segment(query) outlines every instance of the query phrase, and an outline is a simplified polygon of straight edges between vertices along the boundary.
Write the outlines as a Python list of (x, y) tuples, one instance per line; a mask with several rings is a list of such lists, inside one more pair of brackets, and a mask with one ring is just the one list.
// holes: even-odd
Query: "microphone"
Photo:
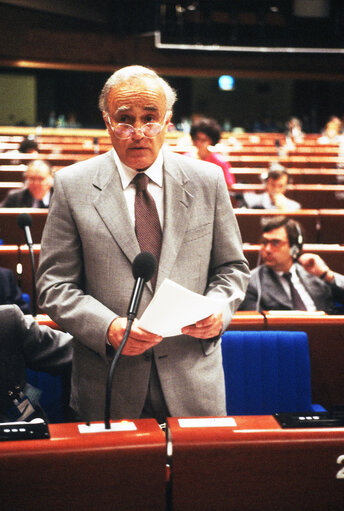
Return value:
[(105, 402), (105, 429), (110, 429), (110, 419), (111, 397), (112, 384), (115, 368), (120, 355), (130, 334), (132, 324), (137, 314), (145, 283), (151, 279), (155, 272), (157, 267), (157, 261), (153, 254), (149, 252), (141, 252), (134, 259), (132, 267), (132, 271), (135, 281), (135, 283), (127, 311), (127, 316), (128, 320), (126, 329), (122, 340), (116, 352), (116, 354), (111, 364), (107, 379)]
[(29, 214), (25, 213), (22, 213), (18, 215), (17, 222), (19, 227), (24, 230), (25, 238), (27, 243), (29, 247), (33, 244), (30, 227), (31, 227), (32, 223), (32, 218)]
[(31, 259), (32, 281), (32, 312), (33, 316), (37, 316), (37, 308), (36, 287), (35, 264), (33, 248), (33, 244), (30, 227), (32, 224), (32, 216), (26, 213), (22, 213), (18, 215), (17, 222), (19, 227), (24, 230), (27, 246), (28, 244)]
[(128, 319), (134, 319), (137, 314), (141, 298), (145, 282), (149, 281), (155, 273), (157, 264), (156, 259), (150, 252), (142, 252), (135, 257), (132, 268), (132, 272), (135, 280), (135, 284), (129, 304), (127, 315)]

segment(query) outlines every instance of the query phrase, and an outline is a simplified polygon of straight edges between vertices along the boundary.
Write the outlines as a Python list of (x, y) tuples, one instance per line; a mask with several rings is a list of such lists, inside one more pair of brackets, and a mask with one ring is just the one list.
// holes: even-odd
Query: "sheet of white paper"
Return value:
[(191, 324), (221, 310), (227, 302), (227, 300), (217, 300), (195, 293), (168, 279), (165, 279), (139, 321), (139, 326), (148, 331), (164, 337), (179, 335), (183, 327)]

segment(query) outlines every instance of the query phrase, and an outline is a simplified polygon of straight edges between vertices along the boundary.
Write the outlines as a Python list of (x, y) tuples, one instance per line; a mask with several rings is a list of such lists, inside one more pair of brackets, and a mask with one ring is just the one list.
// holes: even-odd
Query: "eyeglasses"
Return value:
[(155, 138), (162, 130), (166, 121), (167, 116), (168, 112), (166, 112), (164, 119), (162, 124), (156, 122), (146, 123), (139, 128), (135, 128), (131, 125), (126, 123), (118, 123), (113, 127), (110, 117), (108, 113), (105, 113), (110, 126), (113, 132), (116, 137), (123, 140), (128, 139), (139, 129), (144, 137), (151, 138)]
[(287, 240), (273, 239), (261, 238), (260, 240), (260, 244), (264, 246), (266, 246), (270, 243), (272, 247), (277, 248), (278, 248), (289, 242)]

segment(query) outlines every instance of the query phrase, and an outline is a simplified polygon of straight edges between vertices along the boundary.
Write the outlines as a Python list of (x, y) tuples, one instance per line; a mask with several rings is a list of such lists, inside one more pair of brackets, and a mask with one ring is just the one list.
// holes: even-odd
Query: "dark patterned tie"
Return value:
[(283, 274), (283, 276), (288, 282), (290, 287), (292, 303), (293, 303), (293, 309), (296, 310), (301, 310), (306, 311), (307, 309), (298, 292), (291, 280), (291, 274), (292, 273), (288, 272)]
[[(158, 214), (155, 202), (147, 187), (149, 179), (147, 175), (143, 173), (138, 173), (133, 180), (136, 187), (135, 208), (135, 231), (142, 252), (143, 251), (149, 251), (155, 256), (158, 264), (159, 262), (162, 239), (162, 233)], [(156, 273), (151, 280), (154, 289), (156, 282)]]

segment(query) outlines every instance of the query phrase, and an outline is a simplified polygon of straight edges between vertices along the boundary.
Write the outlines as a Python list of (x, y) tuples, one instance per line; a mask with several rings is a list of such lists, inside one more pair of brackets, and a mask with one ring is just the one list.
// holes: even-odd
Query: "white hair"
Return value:
[(152, 69), (138, 65), (132, 65), (120, 69), (112, 74), (103, 87), (99, 97), (99, 109), (102, 111), (108, 112), (108, 104), (107, 100), (110, 92), (113, 88), (119, 87), (124, 83), (129, 83), (144, 77), (150, 77), (156, 80), (162, 88), (166, 99), (166, 109), (172, 111), (173, 106), (177, 98), (175, 90), (162, 78)]

